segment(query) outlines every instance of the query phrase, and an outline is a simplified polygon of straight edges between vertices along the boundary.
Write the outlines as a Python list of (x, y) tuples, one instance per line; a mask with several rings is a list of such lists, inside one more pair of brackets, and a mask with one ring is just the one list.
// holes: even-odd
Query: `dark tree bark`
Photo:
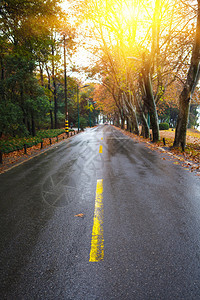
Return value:
[(55, 78), (53, 78), (54, 94), (53, 93), (54, 97), (54, 122), (55, 126), (54, 126), (56, 130), (58, 128), (57, 117), (58, 106), (57, 103), (57, 90)]
[(187, 128), (189, 117), (189, 112), (191, 99), (197, 84), (199, 80), (200, 74), (200, 0), (198, 0), (198, 10), (196, 30), (196, 35), (195, 37), (191, 60), (190, 67), (188, 71), (186, 82), (180, 95), (179, 100), (179, 111), (177, 123), (176, 128), (174, 144), (173, 144), (175, 147), (182, 146), (182, 150), (184, 150), (186, 145), (186, 138)]
[(139, 135), (139, 127), (136, 113), (137, 112), (133, 111), (131, 116), (132, 116), (133, 131), (136, 135)]
[[(52, 130), (54, 126), (53, 125), (53, 115), (51, 107), (52, 104), (51, 97), (49, 101), (50, 101), (50, 116), (51, 124), (51, 128)], [(48, 67), (46, 69), (48, 77), (48, 88), (51, 93), (53, 93), (51, 89), (51, 81), (49, 72)]]
[(39, 63), (40, 74), (40, 78), (41, 86), (44, 86), (44, 80), (43, 71), (43, 67), (42, 63)]
[(52, 46), (52, 74), (53, 86), (53, 90), (54, 106), (54, 127), (56, 130), (58, 126), (57, 119), (57, 113), (58, 109), (57, 100), (57, 88), (56, 83), (55, 72), (54, 55), (54, 46)]
[(127, 123), (127, 127), (126, 130), (131, 132), (131, 123), (130, 125), (131, 122), (129, 117), (126, 118)]
[[(52, 130), (54, 126), (53, 123), (53, 113), (51, 107), (50, 110), (50, 116), (51, 124), (51, 128)], [(52, 102), (50, 98), (50, 107), (52, 104)]]
[[(149, 138), (150, 135), (149, 128), (147, 120), (145, 116), (145, 111), (144, 113), (145, 106), (142, 107), (142, 105), (141, 100), (140, 100), (138, 95), (136, 94), (135, 90), (133, 90), (134, 100), (135, 98), (136, 109), (142, 123), (142, 134), (145, 138)], [(143, 95), (144, 93), (142, 86), (141, 87), (142, 83), (141, 77), (139, 80), (140, 88), (141, 91)]]
[(115, 119), (115, 126), (119, 127), (119, 116), (120, 115), (116, 114)]
[(160, 138), (159, 131), (158, 117), (156, 107), (155, 101), (153, 93), (152, 83), (150, 73), (150, 67), (148, 62), (147, 61), (143, 63), (145, 63), (145, 67), (142, 71), (143, 78), (144, 84), (145, 96), (144, 100), (145, 99), (146, 106), (149, 112), (150, 116), (150, 120), (152, 128), (153, 138), (153, 142), (157, 142)]
[(122, 112), (121, 117), (121, 129), (124, 129), (125, 119), (125, 118), (123, 114)]

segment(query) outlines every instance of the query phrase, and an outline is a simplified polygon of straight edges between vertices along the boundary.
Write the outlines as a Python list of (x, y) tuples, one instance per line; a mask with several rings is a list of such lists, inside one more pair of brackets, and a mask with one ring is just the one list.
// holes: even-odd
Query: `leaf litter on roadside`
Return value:
[[(133, 133), (131, 133), (114, 126), (115, 128), (131, 138), (136, 140), (141, 143), (142, 142), (146, 143), (147, 148), (151, 150), (163, 153), (159, 148), (163, 146), (162, 142), (162, 138), (165, 137), (168, 150), (166, 151), (172, 156), (170, 160), (178, 160), (172, 163), (174, 164), (183, 166), (187, 171), (188, 169), (191, 173), (192, 172), (196, 171), (196, 175), (200, 176), (199, 171), (200, 173), (200, 137), (199, 132), (197, 137), (193, 138), (191, 133), (190, 131), (187, 137), (187, 146), (185, 152), (182, 152), (181, 149), (171, 147), (173, 146), (174, 132), (170, 132), (164, 131), (165, 132), (160, 132), (161, 136), (161, 140), (158, 142), (154, 144), (148, 139), (146, 139)], [(161, 158), (164, 160), (168, 160), (168, 159)], [(189, 160), (190, 162), (187, 161)]]

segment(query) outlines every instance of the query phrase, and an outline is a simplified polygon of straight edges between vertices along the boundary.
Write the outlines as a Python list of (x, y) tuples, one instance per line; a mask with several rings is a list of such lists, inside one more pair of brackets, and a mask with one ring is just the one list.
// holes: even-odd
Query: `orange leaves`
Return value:
[(76, 215), (73, 217), (78, 217), (83, 218), (84, 216), (84, 214), (82, 213), (80, 213)]
[(95, 86), (94, 95), (94, 102), (95, 100), (97, 104), (97, 108), (101, 109), (106, 115), (114, 113), (114, 111), (116, 106), (113, 98), (106, 88), (102, 85), (98, 84)]

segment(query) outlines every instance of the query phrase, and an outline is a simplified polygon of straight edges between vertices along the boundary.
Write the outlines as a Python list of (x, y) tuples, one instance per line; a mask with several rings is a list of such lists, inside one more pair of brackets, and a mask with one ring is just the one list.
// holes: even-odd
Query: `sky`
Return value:
[[(71, 63), (68, 59), (68, 63), (72, 65), (74, 64), (75, 65), (79, 67), (86, 67), (90, 65), (92, 60), (95, 59), (92, 55), (91, 53), (81, 46), (81, 38), (82, 40), (83, 38), (84, 37), (80, 37), (76, 39), (78, 44), (79, 42), (80, 46), (77, 51), (73, 56), (72, 59)], [(75, 72), (70, 75), (76, 77), (85, 83), (90, 82), (92, 81), (87, 79), (86, 80), (86, 75), (84, 75), (84, 72), (79, 73)], [(63, 2), (61, 5), (64, 11), (68, 11), (70, 7), (69, 2), (68, 0), (63, 0)], [(71, 73), (69, 70), (69, 74)]]

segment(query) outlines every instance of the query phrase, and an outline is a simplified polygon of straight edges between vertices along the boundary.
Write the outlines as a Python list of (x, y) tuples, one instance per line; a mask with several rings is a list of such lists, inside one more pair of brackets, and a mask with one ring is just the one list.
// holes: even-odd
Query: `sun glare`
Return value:
[(118, 28), (120, 28), (121, 32), (125, 33), (132, 27), (137, 27), (138, 32), (142, 31), (143, 27), (152, 23), (155, 6), (156, 1), (158, 2), (160, 0), (149, 0), (144, 1), (136, 0), (108, 0), (106, 1), (102, 0), (99, 2), (98, 0), (99, 6), (97, 7), (105, 7), (102, 10), (102, 18), (107, 20), (105, 21), (109, 23), (117, 24)]

